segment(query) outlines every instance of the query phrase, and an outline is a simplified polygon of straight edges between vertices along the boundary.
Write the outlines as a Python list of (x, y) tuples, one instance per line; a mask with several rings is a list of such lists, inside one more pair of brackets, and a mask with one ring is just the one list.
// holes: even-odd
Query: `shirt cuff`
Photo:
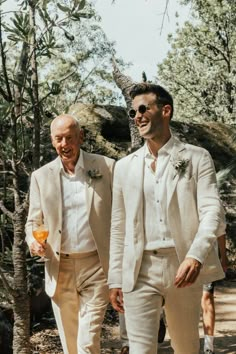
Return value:
[(121, 289), (122, 288), (121, 284), (109, 284), (109, 289), (117, 288)]
[(185, 258), (192, 258), (196, 260), (202, 264), (203, 264), (203, 260), (197, 257), (190, 254), (187, 254)]

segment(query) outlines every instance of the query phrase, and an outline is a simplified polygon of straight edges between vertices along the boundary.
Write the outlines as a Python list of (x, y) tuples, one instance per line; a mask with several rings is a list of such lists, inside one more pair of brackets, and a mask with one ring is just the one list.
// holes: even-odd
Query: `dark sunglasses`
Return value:
[(130, 118), (134, 119), (136, 115), (137, 111), (141, 114), (144, 114), (147, 110), (149, 108), (148, 104), (147, 106), (143, 104), (139, 106), (137, 110), (133, 109), (130, 109), (128, 113)]

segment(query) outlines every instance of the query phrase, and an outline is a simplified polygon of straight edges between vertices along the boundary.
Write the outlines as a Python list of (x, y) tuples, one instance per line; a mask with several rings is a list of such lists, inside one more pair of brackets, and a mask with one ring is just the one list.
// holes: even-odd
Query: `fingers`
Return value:
[(30, 245), (30, 249), (31, 255), (37, 255), (43, 257), (41, 256), (45, 256), (46, 245), (45, 243), (41, 244), (39, 242), (35, 241)]
[(119, 312), (124, 313), (123, 300), (123, 294), (120, 288), (113, 288), (115, 289), (110, 289), (110, 301), (114, 309)]
[(175, 279), (174, 285), (178, 288), (182, 288), (187, 286), (191, 286), (196, 280), (200, 272), (201, 267), (201, 263), (195, 259), (191, 258), (186, 258), (181, 264), (177, 272)]

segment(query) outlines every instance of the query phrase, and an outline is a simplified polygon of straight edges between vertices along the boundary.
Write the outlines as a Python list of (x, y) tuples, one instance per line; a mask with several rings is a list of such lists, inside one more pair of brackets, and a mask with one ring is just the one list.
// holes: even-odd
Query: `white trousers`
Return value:
[(174, 287), (174, 279), (179, 266), (179, 262), (174, 248), (158, 250), (155, 255), (152, 251), (145, 251), (143, 257), (140, 271), (136, 285), (133, 291), (128, 293), (124, 293), (125, 316), (130, 348), (130, 354), (157, 354), (157, 335), (162, 304), (164, 299), (165, 305), (164, 305), (168, 329), (171, 339), (171, 344), (175, 354), (198, 354), (200, 349), (199, 334), (198, 328), (199, 324), (201, 305), (202, 285), (198, 282), (189, 287), (183, 288), (178, 288)]
[(122, 347), (127, 346), (129, 346), (129, 342), (127, 333), (125, 317), (124, 314), (119, 312), (119, 321), (120, 337)]
[(52, 300), (53, 309), (61, 341), (64, 354), (96, 354), (100, 353), (100, 338), (101, 328), (109, 298), (108, 288), (104, 273), (101, 266), (97, 252), (90, 252), (81, 256), (81, 254), (75, 254), (67, 256), (61, 255), (59, 274), (57, 285), (56, 292)]
[[(119, 320), (120, 338), (122, 347), (127, 346), (129, 346), (129, 342), (128, 337), (126, 326), (125, 316), (124, 314), (119, 312)], [(165, 318), (163, 310), (163, 307), (161, 310), (160, 318)], [(157, 342), (158, 340), (158, 331), (157, 333)], [(157, 328), (157, 332), (158, 330), (160, 328)]]

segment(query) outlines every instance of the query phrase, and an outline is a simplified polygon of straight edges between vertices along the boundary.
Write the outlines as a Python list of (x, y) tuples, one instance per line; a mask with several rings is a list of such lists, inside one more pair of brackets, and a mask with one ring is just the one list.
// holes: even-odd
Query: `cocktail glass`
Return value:
[[(33, 229), (32, 231), (33, 235), (37, 242), (38, 242), (41, 244), (46, 243), (49, 232), (48, 227), (45, 223), (43, 225), (43, 223), (41, 224), (33, 223)], [(37, 262), (43, 262), (47, 260), (48, 260), (44, 255), (37, 260)]]

